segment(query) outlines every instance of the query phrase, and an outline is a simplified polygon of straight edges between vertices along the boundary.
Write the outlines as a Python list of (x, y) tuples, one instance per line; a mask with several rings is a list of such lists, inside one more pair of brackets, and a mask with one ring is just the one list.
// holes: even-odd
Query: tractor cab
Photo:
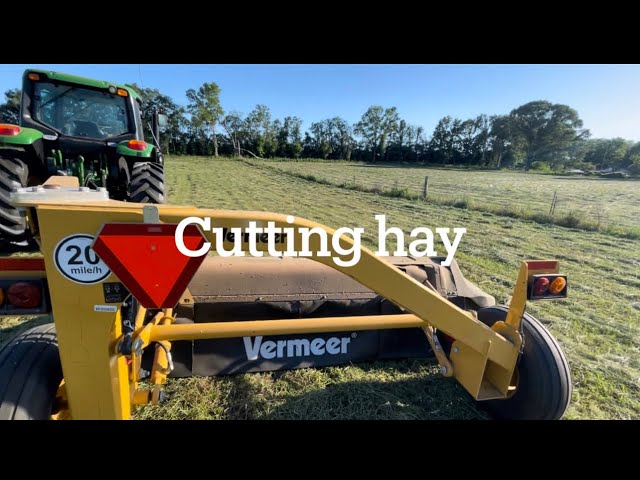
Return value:
[(149, 127), (150, 135), (145, 139), (142, 115), (142, 98), (133, 87), (50, 71), (30, 69), (24, 72), (19, 125), (0, 124), (0, 244), (6, 241), (22, 241), (29, 236), (29, 222), (25, 212), (14, 207), (10, 201), (10, 193), (21, 188), (42, 185), (52, 176), (77, 177), (77, 187), (106, 188), (111, 199), (141, 203), (165, 203), (163, 159), (159, 141), (159, 132), (166, 122), (166, 117), (154, 111)]
[(105, 141), (143, 140), (141, 114), (141, 99), (135, 90), (125, 86), (118, 86), (105, 82), (89, 80), (62, 74), (28, 71), (23, 79), (23, 95), (21, 105), (21, 126), (35, 128), (51, 136), (73, 139), (91, 140), (104, 145)]

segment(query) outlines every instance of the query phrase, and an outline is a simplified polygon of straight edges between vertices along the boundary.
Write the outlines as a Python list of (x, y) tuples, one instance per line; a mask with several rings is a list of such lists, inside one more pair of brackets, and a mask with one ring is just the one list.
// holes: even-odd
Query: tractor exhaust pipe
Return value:
[(160, 149), (159, 122), (159, 113), (157, 107), (154, 107), (153, 111), (151, 129), (153, 138), (156, 148)]

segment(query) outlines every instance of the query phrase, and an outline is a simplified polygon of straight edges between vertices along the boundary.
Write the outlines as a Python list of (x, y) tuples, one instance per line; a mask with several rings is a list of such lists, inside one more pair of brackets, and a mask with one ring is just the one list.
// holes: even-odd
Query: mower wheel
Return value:
[(21, 240), (27, 229), (26, 216), (10, 203), (10, 193), (15, 189), (26, 186), (29, 172), (26, 163), (16, 157), (16, 153), (9, 150), (0, 150), (0, 237), (12, 240)]
[[(572, 393), (572, 384), (568, 362), (558, 343), (541, 323), (531, 315), (525, 313), (522, 319), (523, 350), (517, 366), (517, 387), (514, 394), (503, 400), (493, 400), (481, 402), (495, 418), (509, 420), (556, 420), (562, 417), (569, 405)], [(505, 321), (509, 307), (495, 306), (478, 310), (478, 319), (490, 327), (497, 321)]]
[(55, 329), (54, 324), (45, 324), (31, 329), (23, 333), (12, 340), (0, 351), (0, 420), (45, 420), (50, 418), (53, 410), (57, 392), (62, 380), (62, 372)]
[(131, 179), (129, 185), (129, 202), (144, 203), (162, 204), (166, 203), (166, 197), (164, 179), (164, 167), (162, 164), (153, 162), (136, 162), (131, 173)]

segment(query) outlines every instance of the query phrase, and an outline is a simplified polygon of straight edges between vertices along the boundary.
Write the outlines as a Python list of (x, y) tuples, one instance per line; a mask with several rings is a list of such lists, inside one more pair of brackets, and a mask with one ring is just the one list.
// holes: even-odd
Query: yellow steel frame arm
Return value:
[[(277, 321), (239, 322), (185, 325), (171, 325), (165, 322), (147, 328), (145, 342), (189, 338), (216, 338), (227, 336), (349, 330), (358, 326), (362, 329), (433, 327), (455, 338), (450, 357), (454, 377), (477, 399), (506, 398), (516, 365), (521, 339), (516, 327), (490, 329), (473, 316), (449, 302), (366, 248), (362, 248), (360, 261), (352, 267), (337, 266), (330, 257), (313, 256), (312, 259), (342, 272), (406, 310), (406, 315)], [(104, 302), (102, 284), (83, 285), (70, 281), (57, 270), (53, 258), (54, 247), (64, 238), (72, 234), (83, 233), (95, 236), (104, 223), (129, 222), (143, 222), (142, 205), (112, 201), (91, 204), (65, 205), (42, 202), (37, 205), (41, 245), (45, 261), (69, 404), (74, 418), (130, 418), (132, 393), (125, 357), (118, 354), (115, 347), (122, 334), (119, 315), (98, 310), (93, 307)], [(297, 251), (301, 245), (297, 227), (320, 228), (333, 235), (334, 229), (298, 217), (293, 224), (288, 223), (286, 215), (261, 212), (230, 211), (158, 205), (160, 222), (175, 224), (187, 217), (211, 217), (212, 226), (224, 228), (246, 227), (251, 220), (264, 227), (271, 220), (280, 228), (296, 228), (293, 241)], [(320, 251), (320, 238), (311, 234), (309, 249), (313, 252)], [(353, 246), (353, 240), (342, 235), (340, 241), (344, 249)], [(214, 246), (215, 235), (211, 232), (202, 232)], [(340, 256), (334, 251), (330, 241), (328, 247), (333, 256)], [(103, 281), (116, 281), (112, 274)], [(166, 365), (166, 359), (160, 353), (160, 360)], [(164, 380), (160, 373), (154, 380)], [(259, 244), (258, 248), (266, 249), (266, 245)]]

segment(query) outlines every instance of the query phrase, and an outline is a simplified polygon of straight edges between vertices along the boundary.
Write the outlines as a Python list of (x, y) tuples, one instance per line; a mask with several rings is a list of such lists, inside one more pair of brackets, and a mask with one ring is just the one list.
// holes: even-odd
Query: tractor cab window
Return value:
[(107, 91), (95, 90), (78, 86), (38, 82), (34, 84), (33, 107), (32, 115), (34, 119), (57, 130), (65, 135), (76, 137), (84, 137), (94, 139), (105, 139), (119, 136), (131, 132), (129, 117), (127, 110), (127, 97), (118, 96)]

